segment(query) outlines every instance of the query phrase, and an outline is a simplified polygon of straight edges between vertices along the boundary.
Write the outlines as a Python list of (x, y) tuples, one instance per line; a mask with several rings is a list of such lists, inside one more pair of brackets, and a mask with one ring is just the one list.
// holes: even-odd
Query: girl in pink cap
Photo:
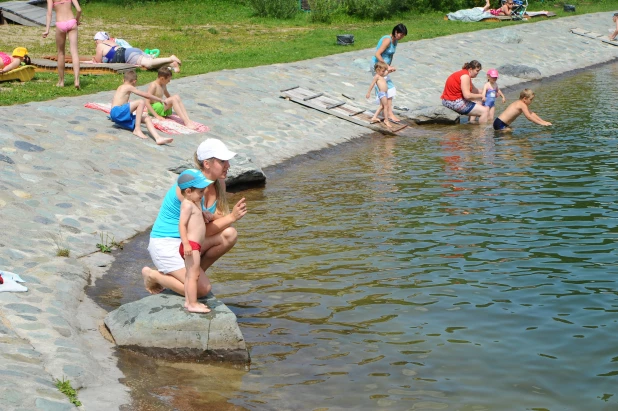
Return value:
[[(56, 13), (56, 33), (55, 37), (57, 46), (58, 58), (57, 62), (59, 79), (57, 85), (59, 87), (64, 87), (65, 57), (66, 40), (68, 35), (74, 75), (74, 82), (75, 88), (80, 89), (79, 72), (78, 37), (77, 28), (80, 22), (81, 10), (78, 0), (47, 0), (46, 29), (42, 36), (46, 38), (49, 33), (53, 9)], [(76, 16), (73, 15), (72, 6), (76, 8)]]
[(489, 115), (488, 117), (490, 121), (493, 120), (495, 112), (495, 101), (498, 94), (502, 99), (502, 103), (507, 102), (505, 97), (499, 88), (497, 84), (497, 80), (499, 75), (497, 69), (489, 69), (487, 72), (487, 83), (485, 84), (481, 94), (482, 94), (482, 101), (483, 106), (489, 107)]

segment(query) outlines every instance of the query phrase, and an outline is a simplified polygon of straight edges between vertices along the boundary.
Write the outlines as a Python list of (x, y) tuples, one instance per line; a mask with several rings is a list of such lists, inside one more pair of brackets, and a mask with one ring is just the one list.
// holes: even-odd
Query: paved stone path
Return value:
[[(95, 252), (102, 232), (123, 241), (153, 224), (163, 195), (176, 176), (165, 170), (190, 157), (200, 141), (209, 136), (222, 138), (232, 150), (248, 154), (262, 168), (305, 153), (329, 147), (367, 133), (367, 129), (278, 98), (280, 89), (296, 85), (337, 96), (343, 93), (363, 103), (370, 76), (367, 70), (372, 50), (363, 50), (300, 62), (218, 72), (171, 81), (170, 90), (181, 95), (192, 118), (210, 126), (212, 131), (205, 135), (176, 136), (172, 146), (162, 147), (133, 137), (131, 133), (113, 128), (103, 113), (82, 107), (86, 102), (109, 102), (113, 92), (0, 108), (0, 220), (3, 234), (0, 238), (0, 269), (18, 273), (27, 281), (28, 293), (0, 293), (0, 396), (3, 410), (65, 410), (74, 408), (54, 386), (53, 379), (68, 378), (79, 393), (84, 409), (109, 411), (129, 402), (127, 389), (117, 381), (120, 376), (109, 346), (95, 330), (102, 314), (87, 301), (83, 291), (91, 272), (79, 257)], [(413, 109), (438, 104), (445, 78), (469, 60), (478, 59), (486, 69), (506, 64), (523, 64), (538, 68), (545, 77), (617, 59), (618, 47), (571, 34), (568, 29), (577, 27), (608, 34), (612, 13), (599, 13), (519, 25), (476, 32), (400, 44), (393, 63), (399, 69), (393, 76), (399, 93), (395, 104)], [(495, 41), (506, 32), (516, 32), (523, 40), (516, 44), (503, 44)], [(71, 258), (55, 257), (57, 245), (70, 248)], [(521, 79), (500, 77), (500, 87), (515, 85)], [(480, 74), (477, 86), (483, 83), (485, 72)]]

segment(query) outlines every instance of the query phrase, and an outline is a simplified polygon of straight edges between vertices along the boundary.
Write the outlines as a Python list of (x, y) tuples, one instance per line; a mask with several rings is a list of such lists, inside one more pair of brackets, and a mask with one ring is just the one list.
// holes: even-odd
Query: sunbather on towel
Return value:
[[(124, 83), (117, 89), (112, 102), (112, 107), (110, 113), (110, 117), (115, 123), (121, 127), (132, 131), (135, 136), (144, 139), (148, 139), (141, 130), (141, 123), (144, 122), (148, 130), (155, 140), (159, 145), (171, 143), (173, 138), (162, 138), (157, 132), (151, 120), (148, 116), (143, 116), (144, 106), (151, 110), (153, 109), (150, 105), (146, 105), (144, 100), (129, 102), (130, 95), (133, 93), (144, 98), (153, 99), (165, 104), (165, 100), (139, 90), (135, 86), (137, 82), (137, 76), (135, 71), (129, 71), (124, 73)], [(131, 113), (136, 112), (136, 114)]]
[(502, 5), (499, 9), (491, 9), (490, 2), (490, 0), (486, 0), (486, 3), (482, 10), (488, 12), (495, 16), (510, 16), (512, 11), (513, 6), (514, 8), (513, 0), (509, 0)]

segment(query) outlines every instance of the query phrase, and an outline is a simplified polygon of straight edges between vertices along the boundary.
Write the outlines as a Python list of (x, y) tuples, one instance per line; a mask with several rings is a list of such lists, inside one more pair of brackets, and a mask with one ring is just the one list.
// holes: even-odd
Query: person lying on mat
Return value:
[(146, 69), (157, 69), (164, 66), (171, 66), (175, 72), (180, 72), (181, 61), (174, 55), (163, 58), (155, 58), (138, 48), (126, 48), (122, 47), (113, 40), (101, 40), (95, 36), (96, 50), (95, 56), (92, 61), (95, 63), (123, 63), (140, 66)]
[(16, 68), (20, 67), (21, 63), (30, 64), (30, 60), (27, 49), (23, 47), (16, 47), (10, 55), (4, 52), (0, 52), (0, 74), (6, 73)]
[(486, 3), (483, 9), (484, 12), (488, 12), (495, 16), (510, 16), (512, 12), (512, 10), (514, 6), (513, 0), (507, 0), (500, 8), (496, 9), (491, 9), (490, 2), (490, 0), (486, 0)]
[(150, 83), (147, 92), (148, 93), (157, 97), (158, 98), (165, 98), (164, 104), (158, 101), (160, 100), (149, 99), (149, 103), (152, 107), (154, 111), (158, 116), (165, 117), (170, 116), (175, 111), (184, 123), (184, 125), (196, 131), (199, 126), (191, 121), (183, 103), (179, 95), (170, 95), (167, 89), (167, 85), (171, 82), (172, 76), (172, 71), (167, 67), (161, 67), (158, 71), (158, 75), (156, 80)]

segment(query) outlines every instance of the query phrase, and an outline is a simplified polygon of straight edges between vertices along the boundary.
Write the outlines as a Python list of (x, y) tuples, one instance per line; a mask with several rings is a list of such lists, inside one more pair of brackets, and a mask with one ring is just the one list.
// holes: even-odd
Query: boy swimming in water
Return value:
[(532, 102), (535, 96), (533, 91), (529, 89), (524, 89), (520, 94), (520, 99), (512, 103), (494, 120), (493, 126), (494, 130), (507, 131), (511, 131), (510, 124), (523, 113), (527, 119), (536, 124), (544, 126), (551, 126), (552, 123), (543, 120), (537, 115), (529, 110), (529, 106)]

